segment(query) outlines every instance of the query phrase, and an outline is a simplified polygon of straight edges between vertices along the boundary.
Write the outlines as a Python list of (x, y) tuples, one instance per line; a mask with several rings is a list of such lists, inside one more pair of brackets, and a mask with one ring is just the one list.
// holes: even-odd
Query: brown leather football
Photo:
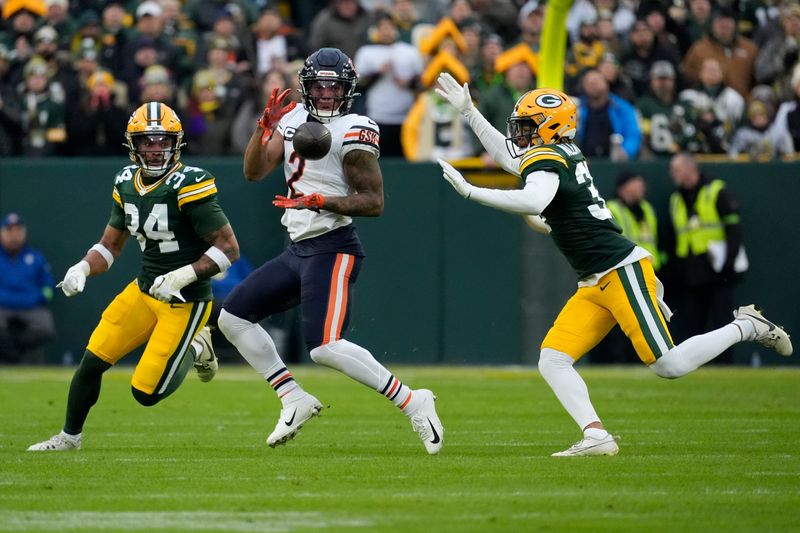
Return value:
[(294, 150), (301, 158), (309, 160), (318, 160), (324, 157), (329, 152), (332, 142), (331, 134), (326, 126), (318, 122), (313, 121), (309, 121), (300, 125), (295, 131), (292, 140)]

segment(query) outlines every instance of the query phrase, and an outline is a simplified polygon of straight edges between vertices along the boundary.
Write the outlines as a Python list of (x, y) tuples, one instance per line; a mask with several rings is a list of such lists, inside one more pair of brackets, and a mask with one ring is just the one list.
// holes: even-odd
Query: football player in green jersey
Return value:
[(540, 346), (539, 370), (563, 406), (584, 432), (583, 439), (554, 456), (615, 455), (619, 449), (615, 439), (603, 426), (591, 403), (586, 385), (572, 365), (594, 346), (617, 324), (630, 339), (640, 359), (660, 377), (677, 379), (711, 360), (733, 344), (748, 340), (755, 340), (783, 355), (791, 355), (792, 347), (788, 335), (749, 304), (734, 311), (734, 320), (723, 327), (674, 345), (666, 323), (671, 314), (662, 299), (662, 288), (654, 273), (650, 253), (621, 235), (621, 230), (595, 187), (584, 156), (573, 142), (577, 125), (575, 103), (561, 91), (546, 89), (531, 90), (519, 98), (509, 119), (507, 137), (492, 127), (472, 104), (467, 84), (461, 86), (447, 72), (439, 75), (437, 92), (464, 115), (488, 152), (505, 170), (523, 178), (523, 188), (516, 190), (499, 190), (476, 187), (470, 184), (449, 164), (440, 160), (446, 179), (463, 197), (494, 208), (531, 217), (539, 229), (549, 233), (579, 277), (577, 292), (568, 300)]
[(149, 102), (138, 108), (128, 122), (126, 137), (133, 165), (123, 168), (116, 176), (112, 193), (112, 213), (100, 241), (90, 248), (81, 261), (70, 268), (59, 286), (67, 297), (83, 292), (87, 277), (107, 271), (121, 252), (129, 235), (136, 238), (143, 253), (139, 274), (106, 308), (89, 341), (86, 351), (72, 380), (67, 403), (66, 420), (61, 432), (47, 440), (30, 446), (28, 451), (55, 451), (80, 449), (83, 424), (99, 396), (103, 373), (137, 347), (146, 345), (131, 379), (132, 395), (142, 405), (153, 406), (176, 390), (193, 365), (201, 381), (210, 381), (216, 373), (217, 363), (205, 324), (210, 314), (212, 297), (209, 278), (228, 269), (239, 256), (238, 244), (233, 231), (217, 200), (214, 176), (202, 169), (179, 163), (183, 132), (181, 123), (174, 111), (163, 103)]

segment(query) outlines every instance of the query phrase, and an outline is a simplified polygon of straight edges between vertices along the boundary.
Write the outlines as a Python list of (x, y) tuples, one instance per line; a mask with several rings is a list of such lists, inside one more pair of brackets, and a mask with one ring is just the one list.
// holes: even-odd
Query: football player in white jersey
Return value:
[[(219, 328), (255, 370), (264, 376), (282, 401), (280, 418), (266, 442), (272, 447), (289, 442), (306, 422), (319, 413), (323, 406), (319, 400), (303, 390), (283, 363), (269, 334), (258, 323), (261, 319), (299, 304), (302, 310), (304, 335), (312, 360), (341, 372), (387, 397), (409, 418), (429, 454), (438, 454), (443, 444), (444, 430), (436, 413), (433, 393), (425, 389), (412, 390), (385, 368), (366, 349), (343, 338), (350, 318), (351, 294), (359, 272), (364, 253), (351, 216), (381, 216), (384, 201), (379, 156), (379, 127), (366, 116), (348, 113), (355, 95), (357, 74), (349, 57), (336, 48), (323, 48), (309, 56), (299, 74), (304, 106), (283, 103), (290, 90), (273, 93), (244, 154), (244, 173), (248, 181), (259, 181), (283, 163), (288, 192), (286, 196), (277, 196), (273, 204), (286, 210), (282, 220), (293, 243), (281, 254), (261, 266), (233, 290), (224, 303), (218, 322)], [(304, 160), (293, 150), (292, 137), (297, 127), (307, 121), (321, 122), (331, 131), (332, 143), (329, 153), (319, 160)]]

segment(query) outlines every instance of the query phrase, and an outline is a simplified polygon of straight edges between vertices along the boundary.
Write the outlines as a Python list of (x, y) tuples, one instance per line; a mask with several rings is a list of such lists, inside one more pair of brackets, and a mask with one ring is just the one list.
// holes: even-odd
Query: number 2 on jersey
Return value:
[(590, 173), (586, 162), (582, 161), (576, 165), (576, 169), (575, 173), (578, 183), (588, 183), (587, 187), (591, 195), (594, 202), (587, 207), (592, 216), (600, 220), (607, 220), (613, 218), (611, 211), (606, 207), (606, 203), (594, 185), (592, 177)]
[(297, 161), (297, 167), (287, 182), (287, 185), (289, 189), (289, 198), (295, 198), (301, 195), (295, 190), (294, 185), (303, 175), (306, 163), (305, 159), (299, 156), (294, 150), (289, 157), (289, 164), (293, 164)]

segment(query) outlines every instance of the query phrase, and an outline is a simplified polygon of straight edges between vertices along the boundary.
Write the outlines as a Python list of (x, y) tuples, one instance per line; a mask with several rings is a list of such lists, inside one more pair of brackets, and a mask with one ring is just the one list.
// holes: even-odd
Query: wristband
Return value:
[(97, 243), (90, 248), (90, 251), (93, 250), (100, 254), (105, 260), (107, 264), (107, 269), (110, 269), (114, 262), (114, 257), (112, 253), (101, 243)]
[(221, 250), (214, 246), (213, 246), (206, 250), (205, 254), (218, 266), (220, 273), (225, 272), (231, 265), (231, 263), (225, 254)]

